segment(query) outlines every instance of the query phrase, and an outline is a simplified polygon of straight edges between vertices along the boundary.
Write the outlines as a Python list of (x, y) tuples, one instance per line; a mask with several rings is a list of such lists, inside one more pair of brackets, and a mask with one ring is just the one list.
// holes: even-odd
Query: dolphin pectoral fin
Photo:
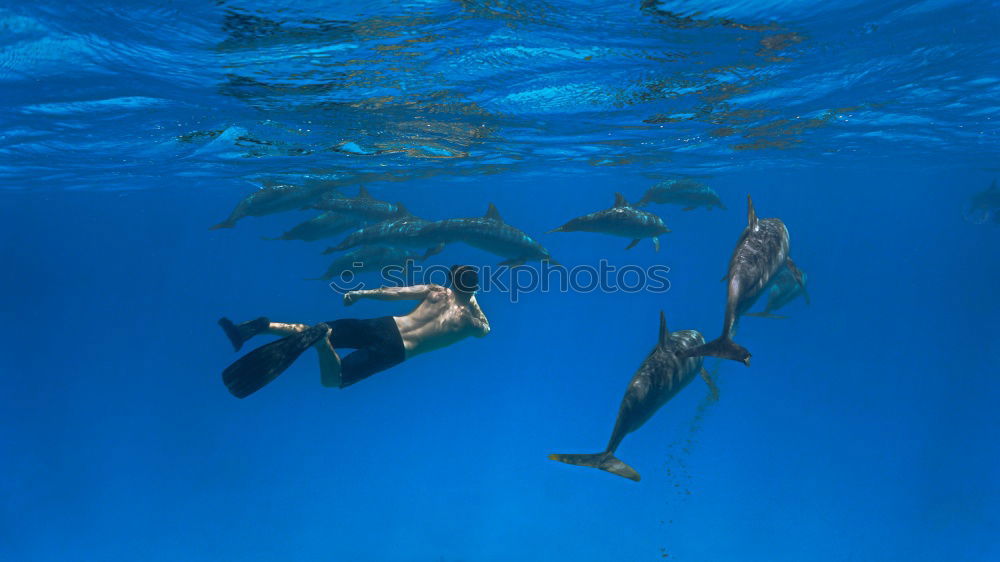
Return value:
[(719, 390), (717, 385), (709, 372), (703, 367), (702, 367), (699, 374), (708, 386), (710, 393), (710, 399), (714, 402), (719, 400)]
[(692, 211), (696, 209), (696, 207), (694, 206), (690, 206), (682, 209), (682, 211)]
[(574, 465), (597, 468), (637, 482), (641, 480), (639, 473), (616, 457), (612, 454), (607, 452), (592, 454), (549, 454), (548, 459)]
[(658, 252), (660, 251), (660, 242), (658, 237), (653, 237), (652, 239), (655, 251)]
[(636, 238), (631, 241), (625, 248), (625, 250), (631, 249), (632, 248), (636, 246), (641, 240), (642, 239)]
[(565, 232), (564, 230), (564, 226), (561, 226), (550, 230), (544, 233), (547, 234), (561, 232)]
[(441, 243), (427, 250), (420, 259), (425, 260), (432, 256), (436, 255), (442, 252), (447, 244)]
[(758, 312), (754, 313), (746, 313), (742, 316), (750, 316), (763, 318), (780, 319), (787, 319), (787, 316), (773, 314), (768, 312)]
[(699, 346), (678, 353), (677, 355), (682, 358), (686, 358), (702, 356), (708, 356), (724, 358), (740, 362), (747, 366), (750, 365), (751, 354), (744, 348), (730, 339), (725, 337), (720, 338)]
[(210, 227), (209, 226), (209, 230), (213, 230), (225, 228), (231, 228), (235, 227), (236, 220), (231, 219), (227, 219), (219, 223)]

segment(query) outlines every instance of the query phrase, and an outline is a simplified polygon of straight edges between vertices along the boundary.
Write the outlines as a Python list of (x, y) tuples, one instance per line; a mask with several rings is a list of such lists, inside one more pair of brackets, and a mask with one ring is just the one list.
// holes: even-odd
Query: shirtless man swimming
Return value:
[[(370, 319), (342, 319), (314, 325), (277, 323), (261, 318), (238, 325), (225, 318), (219, 321), (237, 352), (247, 340), (258, 334), (282, 335), (286, 337), (255, 349), (228, 367), (223, 373), (223, 381), (235, 397), (244, 398), (263, 387), (289, 367), (301, 353), (310, 347), (315, 347), (319, 356), (321, 382), (324, 386), (344, 388), (417, 355), (453, 344), (470, 336), (483, 337), (490, 332), (489, 323), (476, 301), (475, 293), (478, 289), (478, 274), (472, 266), (452, 266), (449, 287), (432, 284), (351, 291), (343, 295), (344, 304), (348, 306), (363, 298), (379, 300), (419, 300), (417, 307), (406, 316), (392, 316)], [(354, 348), (353, 352), (341, 359), (334, 348)]]

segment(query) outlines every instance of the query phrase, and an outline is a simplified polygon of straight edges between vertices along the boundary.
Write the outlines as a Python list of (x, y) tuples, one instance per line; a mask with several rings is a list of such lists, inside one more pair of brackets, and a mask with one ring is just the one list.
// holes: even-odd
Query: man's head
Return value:
[(450, 285), (453, 291), (465, 294), (473, 294), (478, 290), (479, 278), (475, 267), (468, 265), (452, 265), (450, 272)]

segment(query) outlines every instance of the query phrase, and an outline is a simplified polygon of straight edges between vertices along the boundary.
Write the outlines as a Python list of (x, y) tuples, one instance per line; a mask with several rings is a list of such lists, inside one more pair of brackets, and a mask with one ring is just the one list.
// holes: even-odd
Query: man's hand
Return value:
[(356, 291), (349, 291), (343, 295), (343, 302), (345, 306), (350, 306), (360, 298)]

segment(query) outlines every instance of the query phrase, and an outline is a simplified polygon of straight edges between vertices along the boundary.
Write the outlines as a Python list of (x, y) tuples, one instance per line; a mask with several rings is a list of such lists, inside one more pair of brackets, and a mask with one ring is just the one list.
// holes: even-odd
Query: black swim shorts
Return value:
[(376, 373), (401, 363), (405, 358), (405, 350), (402, 338), (393, 316), (371, 319), (342, 319), (326, 322), (332, 330), (330, 338), (331, 345), (335, 348), (351, 348), (357, 349), (341, 359), (341, 388), (349, 386)]

